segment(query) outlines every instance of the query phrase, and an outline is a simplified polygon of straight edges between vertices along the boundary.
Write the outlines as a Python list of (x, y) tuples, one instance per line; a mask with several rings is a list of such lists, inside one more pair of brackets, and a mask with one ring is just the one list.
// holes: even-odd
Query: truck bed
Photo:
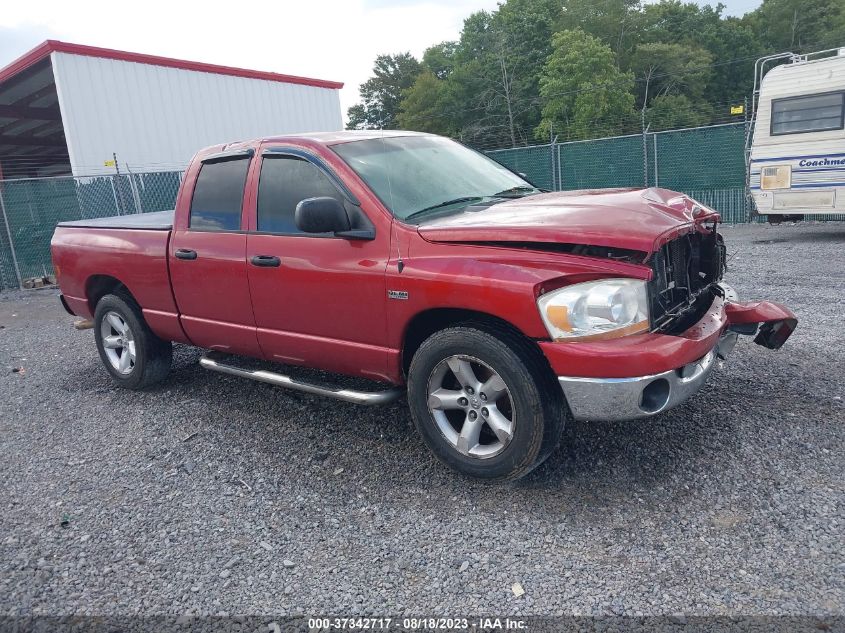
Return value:
[(157, 212), (75, 220), (60, 222), (57, 226), (66, 227), (89, 228), (118, 229), (131, 229), (160, 230), (167, 231), (173, 228), (174, 210)]

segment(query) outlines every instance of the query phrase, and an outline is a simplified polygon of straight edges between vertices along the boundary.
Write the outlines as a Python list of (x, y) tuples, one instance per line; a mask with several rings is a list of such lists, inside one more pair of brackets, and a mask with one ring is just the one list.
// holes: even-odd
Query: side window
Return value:
[(343, 202), (343, 198), (325, 174), (313, 164), (303, 159), (291, 156), (265, 157), (262, 164), (259, 182), (257, 210), (257, 230), (261, 232), (284, 233), (298, 233), (294, 217), (297, 204), (303, 199), (315, 197), (332, 197)]
[(777, 135), (843, 129), (843, 114), (845, 114), (845, 93), (834, 93), (777, 99), (772, 101), (772, 112), (771, 135)]
[(191, 205), (189, 227), (195, 229), (214, 231), (238, 231), (241, 226), (241, 213), (246, 177), (250, 158), (240, 158), (203, 163), (195, 185)]

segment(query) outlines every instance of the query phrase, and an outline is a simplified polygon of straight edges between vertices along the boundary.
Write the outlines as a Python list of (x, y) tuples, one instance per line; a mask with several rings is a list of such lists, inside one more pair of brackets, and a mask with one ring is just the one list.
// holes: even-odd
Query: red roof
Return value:
[(343, 88), (344, 83), (276, 73), (251, 70), (198, 62), (187, 61), (164, 57), (69, 43), (53, 40), (47, 40), (0, 70), (0, 83), (46, 58), (53, 52), (60, 52), (84, 56), (123, 61), (218, 74), (335, 89)]

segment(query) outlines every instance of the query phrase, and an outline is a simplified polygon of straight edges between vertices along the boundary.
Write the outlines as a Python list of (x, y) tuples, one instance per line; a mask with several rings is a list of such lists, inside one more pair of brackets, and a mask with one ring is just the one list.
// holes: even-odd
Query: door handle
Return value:
[(281, 259), (276, 256), (259, 255), (255, 255), (250, 260), (253, 265), (261, 267), (279, 267), (281, 264)]
[(197, 251), (189, 249), (184, 249), (180, 248), (175, 251), (175, 257), (179, 259), (186, 260), (193, 260), (197, 259)]

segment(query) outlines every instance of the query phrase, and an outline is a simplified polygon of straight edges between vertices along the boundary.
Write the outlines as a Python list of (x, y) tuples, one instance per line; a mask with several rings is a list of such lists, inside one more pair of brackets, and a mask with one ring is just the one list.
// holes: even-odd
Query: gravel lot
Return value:
[[(0, 505), (0, 614), (427, 614), (842, 614), (845, 601), (845, 336), (843, 332), (845, 273), (845, 224), (724, 227), (732, 258), (728, 278), (743, 298), (771, 298), (791, 306), (800, 318), (799, 330), (777, 354), (742, 340), (727, 364), (692, 402), (652, 420), (626, 423), (576, 423), (567, 429), (562, 447), (530, 477), (510, 485), (487, 485), (461, 478), (434, 461), (415, 434), (405, 404), (369, 409), (285, 391), (201, 370), (196, 349), (178, 347), (171, 379), (152, 392), (134, 393), (114, 389), (98, 358), (91, 331), (75, 332), (52, 290), (0, 294)], [(519, 581), (526, 594), (516, 598), (510, 587)]]

